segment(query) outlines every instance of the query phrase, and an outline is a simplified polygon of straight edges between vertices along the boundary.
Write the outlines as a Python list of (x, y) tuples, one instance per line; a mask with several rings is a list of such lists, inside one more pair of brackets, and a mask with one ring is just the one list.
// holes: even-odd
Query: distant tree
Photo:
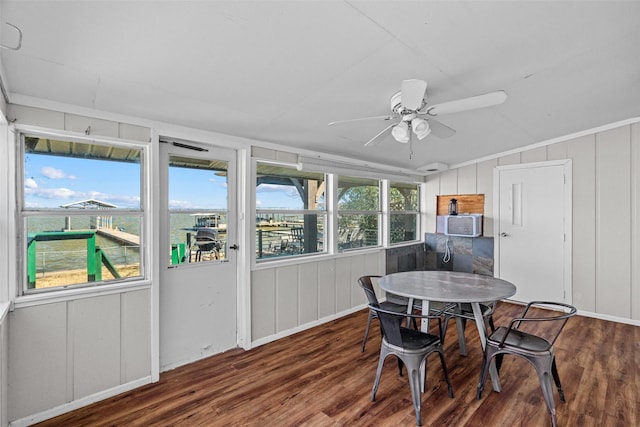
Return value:
[[(359, 230), (365, 233), (366, 245), (371, 245), (377, 243), (378, 225), (378, 219), (377, 212), (379, 209), (379, 190), (378, 186), (368, 185), (349, 187), (345, 188), (339, 195), (338, 205), (340, 210), (365, 211), (360, 215), (341, 215), (338, 220), (338, 230)], [(367, 211), (372, 211), (377, 213), (370, 215), (366, 214)]]
[[(393, 243), (415, 239), (416, 223), (416, 219), (415, 215), (391, 215), (390, 222), (390, 241)], [(418, 211), (418, 193), (416, 188), (402, 188), (392, 187), (389, 196), (391, 212), (396, 211)]]

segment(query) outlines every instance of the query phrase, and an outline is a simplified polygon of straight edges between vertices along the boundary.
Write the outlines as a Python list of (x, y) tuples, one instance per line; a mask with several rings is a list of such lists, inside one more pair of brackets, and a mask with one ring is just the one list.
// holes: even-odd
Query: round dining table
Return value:
[[(479, 303), (506, 299), (516, 294), (516, 286), (505, 280), (490, 276), (460, 272), (444, 271), (409, 271), (389, 274), (380, 278), (379, 285), (384, 291), (411, 299), (408, 308), (413, 306), (413, 300), (417, 299), (422, 301), (422, 313), (429, 313), (429, 302), (462, 303), (467, 303), (471, 305), (483, 350), (486, 345), (486, 331), (481, 309)], [(491, 363), (490, 372), (494, 390), (500, 391), (500, 384), (495, 363)], [(422, 323), (422, 330), (428, 330), (428, 320), (424, 319)]]

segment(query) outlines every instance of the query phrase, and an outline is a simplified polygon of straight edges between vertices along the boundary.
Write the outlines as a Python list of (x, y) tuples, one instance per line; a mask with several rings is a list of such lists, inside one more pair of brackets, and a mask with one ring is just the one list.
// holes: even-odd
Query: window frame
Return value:
[[(422, 219), (422, 196), (421, 187), (419, 183), (396, 180), (387, 180), (385, 185), (387, 214), (387, 231), (384, 236), (388, 239), (387, 247), (411, 244), (421, 241)], [(415, 186), (417, 200), (416, 201), (416, 210), (393, 210), (391, 207), (391, 195), (393, 184), (403, 184)], [(392, 227), (391, 223), (394, 215), (411, 215), (415, 217), (415, 233), (416, 235), (414, 240), (404, 240), (396, 242), (392, 242)]]
[[(152, 268), (150, 254), (154, 251), (149, 244), (150, 229), (149, 206), (150, 155), (148, 143), (118, 138), (91, 136), (84, 137), (72, 132), (62, 131), (52, 131), (30, 126), (15, 126), (15, 137), (15, 196), (16, 215), (15, 219), (16, 251), (17, 255), (14, 264), (16, 268), (16, 284), (12, 294), (19, 298), (42, 296), (48, 298), (55, 298), (69, 292), (104, 291), (125, 286), (137, 285), (150, 280), (150, 273)], [(26, 150), (25, 141), (28, 137), (52, 139), (67, 142), (139, 150), (139, 204), (138, 208), (117, 208), (109, 212), (111, 217), (139, 217), (139, 268), (137, 276), (90, 282), (75, 283), (39, 289), (35, 288), (29, 289), (27, 249), (28, 231), (28, 220), (32, 218), (45, 217), (65, 217), (94, 216), (95, 210), (73, 208), (67, 209), (47, 207), (41, 208), (27, 207), (25, 199), (25, 163)]]
[[(386, 227), (383, 226), (383, 221), (385, 217), (384, 212), (387, 209), (385, 201), (387, 192), (384, 184), (384, 180), (376, 177), (365, 177), (358, 175), (351, 175), (348, 173), (340, 173), (335, 175), (336, 190), (335, 231), (334, 241), (337, 252), (340, 253), (384, 247), (385, 235), (385, 231)], [(376, 210), (340, 209), (340, 197), (339, 190), (341, 177), (359, 180), (364, 180), (377, 181), (378, 185), (378, 206)], [(339, 226), (341, 215), (352, 216), (361, 215), (376, 216), (377, 226), (377, 243), (374, 245), (367, 245), (352, 247), (346, 247), (340, 248), (340, 233)]]
[[(252, 196), (253, 212), (251, 221), (252, 239), (252, 245), (251, 258), (254, 266), (262, 265), (271, 262), (297, 260), (301, 258), (325, 256), (331, 252), (329, 236), (330, 230), (330, 215), (328, 206), (330, 194), (329, 175), (325, 172), (320, 172), (302, 169), (300, 165), (286, 162), (277, 162), (267, 159), (253, 158), (252, 191)], [(257, 180), (259, 175), (258, 169), (260, 165), (271, 166), (276, 166), (280, 168), (323, 175), (324, 191), (324, 207), (321, 209), (300, 209), (258, 208), (257, 204), (258, 194)], [(278, 256), (258, 257), (258, 227), (257, 218), (263, 215), (279, 215), (288, 216), (313, 215), (322, 219), (322, 224), (324, 235), (324, 240), (322, 251), (312, 252), (286, 253)]]
[[(167, 195), (166, 205), (162, 209), (166, 209), (167, 219), (167, 225), (171, 227), (173, 215), (190, 215), (195, 219), (188, 225), (193, 225), (194, 227), (192, 238), (192, 247), (185, 246), (191, 258), (191, 249), (197, 245), (197, 232), (195, 225), (198, 216), (203, 217), (217, 215), (225, 219), (224, 224), (228, 226), (230, 213), (232, 212), (231, 206), (232, 196), (228, 188), (228, 179), (225, 178), (226, 196), (224, 208), (212, 208), (206, 207), (183, 209), (185, 208), (172, 208), (169, 202), (173, 196), (171, 193), (171, 172), (173, 167), (177, 169), (184, 168), (189, 169), (189, 166), (180, 166), (172, 165), (172, 158), (185, 158), (189, 160), (199, 160), (206, 159), (225, 163), (225, 167), (224, 172), (228, 174), (230, 166), (233, 162), (227, 156), (221, 155), (212, 150), (211, 155), (203, 156), (196, 156), (192, 153), (182, 151), (175, 149), (167, 153), (166, 162), (159, 166), (163, 168), (167, 167), (166, 175)], [(201, 257), (199, 261), (195, 259), (198, 255), (195, 256), (187, 262), (179, 262), (174, 264), (172, 258), (167, 259), (161, 258), (160, 265), (164, 268), (174, 268), (178, 266), (182, 268), (190, 268), (195, 267), (203, 263), (220, 263), (229, 261), (230, 253), (228, 247), (228, 238), (225, 231), (225, 237), (223, 241), (221, 238), (217, 240), (217, 254), (214, 259)], [(162, 243), (161, 247), (171, 248), (173, 243), (170, 241)], [(211, 168), (202, 168), (201, 171), (211, 172), (215, 170)], [(165, 143), (170, 144), (170, 142), (163, 139), (160, 143)], [(189, 144), (195, 144), (190, 141)], [(217, 172), (223, 172), (222, 169)], [(232, 220), (232, 229), (234, 223)], [(171, 231), (167, 234), (171, 235)]]

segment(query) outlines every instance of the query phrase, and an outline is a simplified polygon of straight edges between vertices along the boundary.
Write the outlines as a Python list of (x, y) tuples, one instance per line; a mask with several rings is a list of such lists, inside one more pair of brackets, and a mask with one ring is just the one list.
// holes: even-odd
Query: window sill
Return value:
[(252, 271), (264, 270), (291, 265), (295, 265), (315, 262), (319, 262), (331, 259), (351, 257), (359, 255), (384, 251), (385, 248), (381, 246), (370, 246), (372, 247), (354, 248), (331, 254), (320, 254), (304, 256), (288, 257), (280, 259), (273, 258), (273, 259), (259, 261), (257, 262), (254, 260)]
[(15, 299), (13, 308), (23, 308), (33, 306), (63, 302), (86, 298), (114, 294), (118, 294), (151, 288), (151, 282), (149, 280), (126, 283), (113, 284), (71, 289), (59, 290), (48, 292), (20, 296)]
[(406, 246), (412, 246), (418, 244), (423, 244), (424, 242), (420, 240), (414, 240), (410, 241), (405, 241), (401, 242), (393, 243), (390, 244), (387, 249), (392, 248), (394, 248)]

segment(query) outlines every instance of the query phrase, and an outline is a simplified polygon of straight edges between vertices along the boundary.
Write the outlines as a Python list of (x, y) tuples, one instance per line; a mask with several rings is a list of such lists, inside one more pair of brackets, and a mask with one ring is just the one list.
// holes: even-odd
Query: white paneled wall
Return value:
[(596, 245), (596, 210), (595, 135), (589, 135), (580, 138), (574, 139), (563, 145), (565, 156), (572, 159), (573, 181), (573, 225), (574, 229), (572, 246), (573, 254), (573, 299), (575, 304), (579, 304), (582, 309), (595, 312), (596, 302), (596, 265), (595, 261)]
[(317, 280), (318, 286), (318, 319), (325, 318), (334, 315), (337, 311), (337, 294), (338, 294), (336, 286), (329, 285), (335, 280), (336, 271), (335, 264), (335, 260), (324, 260), (316, 263), (318, 274)]
[[(494, 232), (493, 193), (493, 170), (495, 166), (553, 160), (572, 159), (573, 181), (573, 302), (581, 311), (618, 319), (640, 321), (640, 282), (638, 265), (640, 257), (640, 183), (640, 123), (636, 122), (542, 146), (465, 166), (427, 177), (426, 191), (428, 207), (435, 206), (436, 195), (480, 193), (485, 195), (484, 235), (491, 236)], [(429, 214), (427, 230), (435, 230), (435, 219)]]
[(9, 338), (9, 419), (16, 420), (108, 390), (113, 390), (131, 381), (151, 377), (150, 349), (151, 341), (150, 290), (144, 289), (127, 292), (18, 308), (9, 314), (11, 330)]
[(49, 110), (23, 106), (12, 104), (7, 105), (7, 118), (12, 122), (14, 121), (19, 124), (27, 124), (44, 128), (78, 132), (82, 134), (97, 135), (138, 141), (149, 142), (151, 134), (150, 129), (146, 127), (89, 117)]
[(630, 299), (631, 295), (631, 261), (630, 257), (631, 243), (631, 189), (630, 127), (626, 126), (600, 133), (595, 135), (596, 143), (595, 151), (596, 203), (595, 225), (596, 235), (596, 276), (595, 311), (620, 317), (631, 317)]
[(361, 308), (367, 303), (364, 294), (356, 280), (363, 275), (379, 275), (384, 273), (384, 251), (375, 251), (362, 254), (347, 255), (319, 261), (306, 261), (299, 264), (268, 268), (262, 267), (252, 272), (251, 284), (252, 304), (251, 316), (252, 320), (252, 341), (255, 346), (322, 323)]
[[(120, 291), (103, 295), (98, 291), (90, 296), (71, 298), (67, 300), (56, 299), (32, 304), (17, 304), (2, 323), (2, 335), (7, 345), (2, 346), (2, 363), (10, 367), (6, 375), (8, 385), (6, 390), (2, 389), (2, 420), (16, 421), (20, 424), (28, 424), (35, 419), (43, 419), (78, 405), (115, 394), (151, 381), (151, 284), (133, 288), (124, 288)], [(151, 130), (146, 127), (49, 110), (10, 104), (5, 112), (10, 121), (20, 124), (108, 137), (150, 142)]]

